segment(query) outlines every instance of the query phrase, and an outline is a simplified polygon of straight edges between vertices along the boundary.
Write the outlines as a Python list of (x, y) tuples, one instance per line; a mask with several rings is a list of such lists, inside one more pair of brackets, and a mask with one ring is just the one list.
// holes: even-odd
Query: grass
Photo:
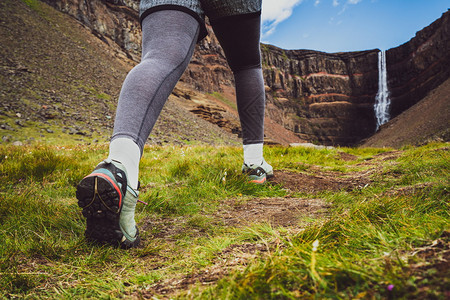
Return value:
[(212, 96), (219, 100), (230, 107), (236, 110), (237, 110), (237, 105), (236, 103), (231, 101), (222, 95), (222, 94), (218, 92), (214, 92), (210, 94)]
[[(442, 268), (448, 248), (449, 226), (449, 162), (448, 143), (435, 143), (416, 148), (408, 147), (394, 152), (392, 158), (386, 159), (393, 149), (357, 148), (324, 149), (267, 147), (265, 157), (276, 169), (306, 174), (310, 172), (332, 172), (339, 177), (369, 171), (371, 184), (366, 187), (334, 191), (326, 190), (308, 194), (288, 192), (281, 186), (269, 184), (262, 186), (248, 184), (240, 171), (241, 149), (233, 147), (189, 146), (157, 146), (147, 147), (141, 162), (141, 200), (148, 202), (149, 206), (138, 206), (136, 218), (141, 230), (143, 242), (142, 247), (128, 251), (86, 243), (83, 235), (85, 224), (74, 197), (76, 185), (107, 153), (107, 145), (25, 146), (19, 147), (0, 145), (0, 297), (77, 298), (165, 297), (167, 293), (175, 298), (221, 299), (366, 298), (416, 298), (445, 299), (449, 286), (448, 268)], [(261, 219), (244, 226), (227, 223), (220, 211), (244, 204), (252, 199), (300, 197), (312, 199), (322, 198), (332, 205), (325, 217), (309, 217), (307, 226), (275, 227), (270, 221)], [(354, 160), (342, 160), (342, 152), (352, 155)]]

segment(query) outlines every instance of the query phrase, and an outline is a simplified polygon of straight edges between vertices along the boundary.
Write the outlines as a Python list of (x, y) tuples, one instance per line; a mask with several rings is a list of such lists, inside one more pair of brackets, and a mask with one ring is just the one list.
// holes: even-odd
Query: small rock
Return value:
[(46, 131), (49, 133), (54, 133), (54, 131), (50, 129), (47, 128)]
[(23, 143), (20, 141), (16, 141), (12, 143), (12, 145), (17, 146), (23, 146)]
[(71, 127), (70, 129), (69, 127), (69, 134), (71, 134), (72, 135), (77, 133), (79, 131)]
[(15, 129), (7, 124), (2, 124), (1, 123), (0, 128), (6, 130), (15, 131)]
[(45, 118), (48, 119), (55, 119), (57, 116), (57, 112), (55, 110), (46, 108), (47, 109), (41, 110), (40, 115)]

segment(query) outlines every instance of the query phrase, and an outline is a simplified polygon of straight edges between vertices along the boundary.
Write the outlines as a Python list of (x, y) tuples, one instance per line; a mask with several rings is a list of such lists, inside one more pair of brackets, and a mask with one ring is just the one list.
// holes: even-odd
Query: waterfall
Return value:
[(376, 130), (378, 130), (380, 126), (389, 121), (390, 116), (389, 111), (390, 104), (389, 93), (387, 83), (386, 55), (385, 50), (378, 52), (378, 58), (379, 84), (378, 91), (376, 96), (374, 108), (377, 121), (377, 125)]

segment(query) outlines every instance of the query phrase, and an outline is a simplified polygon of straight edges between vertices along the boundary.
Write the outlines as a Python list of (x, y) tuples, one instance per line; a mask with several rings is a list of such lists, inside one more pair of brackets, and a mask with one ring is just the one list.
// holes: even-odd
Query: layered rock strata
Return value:
[(268, 112), (270, 117), (296, 133), (305, 140), (319, 142), (323, 144), (346, 145), (352, 144), (367, 136), (374, 131), (374, 124), (373, 105), (378, 85), (377, 50), (331, 54), (307, 50), (285, 50), (269, 45), (262, 46), (265, 81), (267, 85)]
[(447, 11), (437, 20), (417, 33), (409, 42), (387, 51), (387, 61), (388, 83), (390, 91), (391, 105), (391, 116), (395, 117), (422, 99), (432, 90), (439, 86), (450, 77), (450, 11)]

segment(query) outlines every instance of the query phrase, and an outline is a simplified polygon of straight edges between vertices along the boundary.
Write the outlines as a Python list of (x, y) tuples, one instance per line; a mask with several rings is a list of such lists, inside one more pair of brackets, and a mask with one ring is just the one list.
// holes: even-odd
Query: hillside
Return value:
[[(0, 16), (4, 26), (0, 27), (0, 43), (7, 46), (0, 49), (1, 67), (0, 74), (0, 104), (3, 108), (0, 116), (1, 142), (21, 144), (37, 141), (56, 144), (67, 143), (87, 143), (108, 141), (112, 131), (115, 109), (121, 85), (127, 73), (136, 63), (136, 56), (125, 52), (113, 41), (68, 16), (37, 0), (16, 2), (10, 0), (2, 2)], [(170, 97), (148, 141), (149, 144), (184, 144), (199, 143), (240, 145), (240, 126), (234, 98), (234, 90), (230, 82), (215, 91), (214, 86), (207, 91), (198, 90), (196, 86), (200, 79), (192, 80), (192, 76), (184, 76)], [(267, 143), (287, 144), (302, 141), (291, 132), (268, 118), (266, 123)], [(198, 74), (203, 74), (203, 70), (197, 70)], [(192, 68), (186, 73), (191, 74)], [(193, 66), (196, 60), (194, 56)]]
[[(266, 117), (268, 121), (265, 131), (267, 138), (284, 144), (301, 139), (331, 145), (355, 145), (375, 132), (375, 120), (373, 106), (378, 84), (377, 55), (378, 49), (356, 52), (334, 53), (325, 53), (311, 50), (285, 50), (269, 45), (262, 45), (262, 53), (267, 102)], [(390, 114), (394, 117), (418, 102), (430, 92), (449, 78), (450, 50), (450, 12), (444, 12), (442, 17), (420, 31), (408, 42), (387, 51), (388, 75), (392, 101)], [(89, 2), (78, 0), (43, 0), (56, 8), (72, 16), (87, 26), (98, 36), (107, 41), (125, 56), (137, 61), (139, 57), (140, 28), (137, 16), (138, 0), (114, 1), (93, 0)], [(208, 26), (209, 36), (198, 44), (192, 61), (182, 79), (191, 89), (205, 93), (215, 93), (229, 103), (234, 101), (232, 76), (217, 40)], [(236, 126), (235, 111), (221, 105), (217, 110), (214, 105), (206, 108), (201, 104), (193, 108), (195, 112), (209, 120), (215, 120), (224, 108), (233, 114), (224, 117), (231, 128)]]
[[(80, 0), (46, 1), (67, 14), (62, 14), (38, 0), (15, 1), (9, 0), (1, 3), (0, 43), (6, 46), (0, 48), (1, 67), (0, 72), (0, 129), (1, 143), (25, 144), (37, 141), (56, 144), (106, 142), (111, 134), (118, 94), (127, 72), (139, 59), (140, 30), (137, 21), (137, 0), (109, 2), (94, 0), (87, 6)], [(372, 135), (375, 129), (373, 103), (377, 87), (377, 50), (331, 54), (308, 50), (285, 50), (269, 45), (262, 45), (262, 50), (267, 102), (265, 135), (267, 144), (287, 144), (305, 141), (335, 145), (357, 145)], [(152, 144), (183, 144), (198, 143), (239, 145), (240, 127), (236, 109), (232, 75), (216, 39), (208, 26), (210, 35), (198, 45), (191, 63), (171, 96), (148, 142)], [(392, 112), (394, 116), (409, 108), (439, 87), (449, 77), (450, 45), (450, 13), (448, 12), (432, 24), (420, 31), (408, 42), (387, 52), (388, 59), (389, 83), (392, 88)], [(448, 93), (436, 91), (439, 97), (432, 97), (426, 101), (439, 115), (442, 120), (437, 123), (433, 113), (421, 115), (427, 126), (414, 126), (417, 116), (407, 113), (396, 122), (398, 130), (384, 131), (383, 142), (372, 145), (393, 146), (424, 143), (433, 136), (448, 140), (443, 124), (448, 124), (448, 110), (442, 109), (450, 98)], [(408, 128), (415, 128), (407, 135)], [(67, 13), (78, 19), (69, 18)]]
[(382, 126), (377, 133), (362, 143), (363, 147), (394, 147), (398, 148), (407, 145), (418, 145), (437, 140), (446, 141), (450, 141), (450, 78), (431, 92), (421, 101), (401, 114)]
[[(105, 142), (109, 140), (112, 130), (115, 109), (122, 82), (128, 72), (135, 63), (109, 44), (100, 39), (87, 28), (72, 18), (39, 1), (24, 1), (6, 0), (0, 2), (0, 44), (0, 104), (2, 108), (0, 115), (0, 134), (2, 143), (26, 144), (36, 141), (55, 144)], [(238, 137), (194, 115), (180, 101), (186, 102), (186, 98), (180, 98), (172, 95), (155, 127), (148, 143), (155, 144), (173, 143), (177, 144), (196, 143), (221, 144), (240, 144)], [(189, 89), (190, 98), (208, 102), (207, 96)], [(183, 86), (179, 85), (178, 92), (183, 91)]]

